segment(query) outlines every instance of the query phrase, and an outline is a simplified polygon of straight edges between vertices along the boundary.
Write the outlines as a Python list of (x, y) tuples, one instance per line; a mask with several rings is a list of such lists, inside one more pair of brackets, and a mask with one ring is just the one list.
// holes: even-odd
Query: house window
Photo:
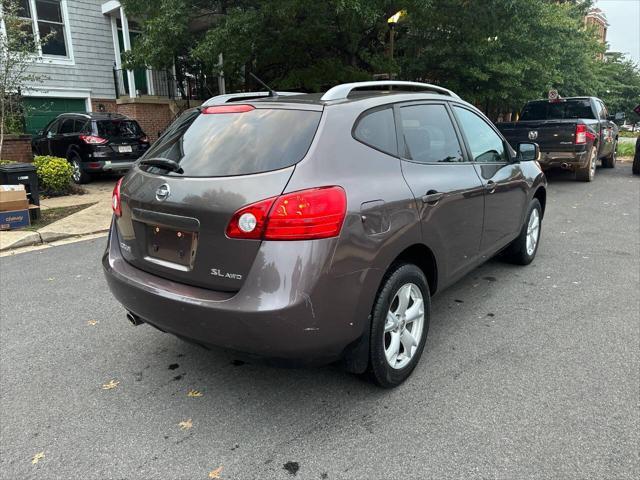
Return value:
[(19, 3), (19, 15), (22, 19), (31, 23), (35, 38), (40, 40), (39, 53), (44, 56), (64, 57), (68, 57), (67, 39), (65, 29), (65, 18), (63, 14), (61, 0), (21, 0)]

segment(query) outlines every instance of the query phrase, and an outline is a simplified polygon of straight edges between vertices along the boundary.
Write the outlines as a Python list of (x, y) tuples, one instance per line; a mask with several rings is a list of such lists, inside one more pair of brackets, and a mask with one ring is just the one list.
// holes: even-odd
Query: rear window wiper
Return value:
[(160, 167), (169, 171), (172, 171), (180, 174), (184, 173), (182, 167), (175, 161), (170, 159), (162, 158), (147, 158), (149, 159), (144, 159), (139, 162), (139, 165), (146, 165)]

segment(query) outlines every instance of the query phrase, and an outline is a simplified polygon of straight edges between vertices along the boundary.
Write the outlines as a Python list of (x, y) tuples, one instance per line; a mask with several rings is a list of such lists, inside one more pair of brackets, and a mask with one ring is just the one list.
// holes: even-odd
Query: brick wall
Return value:
[(111, 99), (101, 99), (91, 98), (92, 108), (93, 112), (107, 112), (114, 113), (118, 112), (118, 106), (115, 100)]
[(32, 162), (33, 158), (31, 144), (31, 135), (5, 135), (4, 138), (1, 157), (2, 160), (10, 160), (24, 162)]
[(158, 133), (165, 130), (174, 116), (168, 104), (144, 103), (128, 103), (117, 105), (117, 112), (127, 116), (133, 119), (137, 120), (144, 132), (147, 134), (151, 141), (155, 141), (158, 137)]

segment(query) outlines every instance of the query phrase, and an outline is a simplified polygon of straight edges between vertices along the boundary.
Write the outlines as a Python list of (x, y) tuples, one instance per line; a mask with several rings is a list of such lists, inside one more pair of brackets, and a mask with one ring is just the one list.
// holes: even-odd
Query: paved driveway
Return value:
[[(640, 181), (625, 164), (613, 170), (599, 170), (594, 184), (577, 183), (561, 172), (551, 176), (548, 207), (538, 259), (526, 269), (492, 260), (434, 299), (432, 324), (425, 354), (411, 379), (397, 390), (385, 391), (332, 367), (309, 370), (288, 370), (238, 362), (226, 352), (209, 352), (144, 326), (133, 328), (106, 289), (99, 262), (105, 239), (92, 240), (0, 259), (0, 395), (0, 477), (4, 479), (271, 479), (441, 479), (445, 478), (626, 479), (639, 478), (640, 264)], [(203, 396), (187, 396), (192, 388)]]

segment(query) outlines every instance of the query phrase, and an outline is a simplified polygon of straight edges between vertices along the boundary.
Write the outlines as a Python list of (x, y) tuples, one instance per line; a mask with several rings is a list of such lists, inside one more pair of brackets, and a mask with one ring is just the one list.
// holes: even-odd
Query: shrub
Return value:
[(9, 160), (0, 160), (0, 165), (5, 165), (9, 164), (16, 163), (15, 161)]
[(46, 193), (50, 195), (62, 195), (68, 193), (71, 189), (71, 185), (73, 169), (66, 159), (49, 156), (36, 156), (33, 162), (35, 166), (41, 189)]

